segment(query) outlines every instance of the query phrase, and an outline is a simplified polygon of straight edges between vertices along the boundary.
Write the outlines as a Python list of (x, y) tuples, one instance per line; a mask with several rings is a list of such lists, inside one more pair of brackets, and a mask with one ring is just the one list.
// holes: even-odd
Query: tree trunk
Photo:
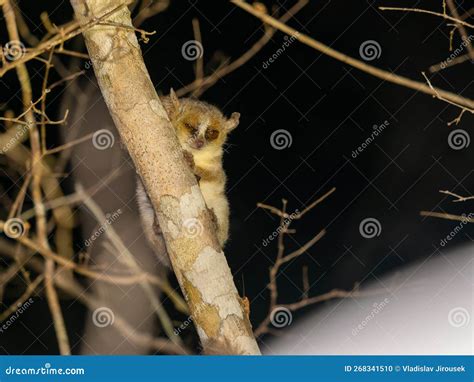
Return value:
[(84, 37), (99, 85), (114, 122), (142, 180), (158, 217), (173, 268), (190, 309), (191, 314), (204, 348), (227, 348), (227, 352), (235, 354), (260, 354), (247, 316), (242, 305), (226, 260), (217, 240), (215, 226), (194, 176), (188, 167), (173, 128), (153, 86), (143, 60), (140, 48), (132, 26), (129, 10), (122, 1), (106, 0), (71, 0), (76, 16), (82, 25), (86, 25), (89, 21), (106, 16), (100, 24), (85, 30)]

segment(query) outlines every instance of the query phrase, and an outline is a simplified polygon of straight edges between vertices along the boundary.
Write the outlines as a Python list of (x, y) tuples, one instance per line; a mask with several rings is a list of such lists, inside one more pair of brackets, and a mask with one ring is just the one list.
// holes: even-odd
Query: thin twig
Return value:
[[(166, 333), (170, 340), (179, 344), (181, 341), (179, 337), (174, 334), (174, 329), (170, 318), (161, 303), (156, 296), (149, 282), (143, 279), (140, 284), (153, 307), (163, 327), (164, 332)], [(114, 229), (111, 225), (103, 225), (105, 233), (115, 247), (119, 252), (118, 260), (130, 267), (131, 270), (137, 273), (141, 273), (142, 270), (136, 261), (134, 256), (130, 252)], [(84, 204), (92, 213), (99, 223), (103, 223), (107, 219), (105, 215), (98, 205), (91, 197), (87, 197), (84, 193), (84, 189), (80, 185), (76, 185), (77, 192), (84, 195)]]
[[(190, 350), (183, 346), (177, 345), (167, 339), (159, 337), (153, 337), (147, 334), (143, 333), (136, 329), (138, 325), (132, 326), (122, 317), (116, 312), (113, 312), (114, 315), (113, 326), (123, 337), (136, 345), (154, 350), (171, 354), (191, 354)], [(62, 291), (74, 298), (78, 300), (91, 311), (93, 311), (99, 308), (107, 307), (107, 301), (89, 293), (78, 283), (73, 279), (61, 277), (57, 277), (54, 281), (56, 286)], [(12, 259), (15, 259), (15, 250), (12, 244), (4, 240), (0, 240), (0, 250), (2, 254)], [(44, 264), (35, 257), (29, 259), (26, 265), (37, 273), (44, 274)]]
[(267, 317), (258, 325), (253, 334), (258, 337), (264, 334), (273, 332), (270, 326), (274, 312), (279, 308), (283, 308), (294, 311), (313, 304), (335, 298), (348, 297), (354, 294), (354, 290), (350, 291), (334, 290), (320, 296), (309, 297), (309, 291), (310, 287), (307, 267), (303, 267), (303, 272), (302, 276), (303, 282), (303, 293), (299, 301), (289, 304), (278, 304), (278, 290), (277, 277), (282, 265), (299, 257), (313, 246), (326, 234), (324, 229), (317, 234), (303, 245), (289, 254), (285, 254), (285, 247), (284, 238), (286, 234), (291, 233), (289, 227), (294, 219), (299, 219), (324, 200), (336, 190), (333, 187), (332, 189), (312, 203), (300, 213), (287, 214), (287, 201), (283, 199), (281, 209), (261, 203), (258, 204), (259, 207), (268, 210), (280, 217), (280, 223), (278, 231), (277, 254), (274, 264), (270, 267), (268, 288), (270, 292), (270, 302)]
[(39, 275), (33, 282), (28, 285), (24, 293), (8, 308), (0, 314), (0, 323), (7, 319), (11, 315), (21, 307), (27, 299), (29, 299), (36, 289), (41, 283), (44, 277), (43, 275)]
[(421, 72), (431, 90), (433, 91), (433, 95), (440, 100), (441, 100), (454, 106), (458, 107), (471, 113), (474, 113), (474, 108), (466, 107), (463, 106), (446, 98), (441, 95), (439, 89), (436, 88), (432, 85), (425, 72)]
[[(44, 204), (46, 211), (53, 210), (60, 207), (65, 206), (73, 206), (82, 203), (86, 194), (87, 197), (91, 197), (106, 187), (115, 179), (120, 175), (121, 171), (120, 169), (115, 171), (108, 175), (105, 179), (101, 180), (94, 185), (88, 188), (85, 192), (85, 194), (76, 192), (71, 194), (65, 195), (58, 198), (49, 200)], [(34, 209), (30, 209), (25, 211), (20, 215), (21, 219), (25, 221), (31, 219), (34, 215)]]
[(462, 196), (460, 195), (447, 190), (440, 190), (439, 192), (444, 194), (452, 196), (456, 198), (457, 199), (452, 201), (455, 202), (463, 202), (471, 200), (474, 200), (474, 195), (472, 196)]
[[(207, 89), (221, 79), (237, 69), (246, 63), (260, 51), (271, 39), (275, 33), (276, 29), (267, 27), (262, 37), (248, 50), (245, 53), (235, 60), (225, 65), (220, 67), (213, 73), (205, 78), (201, 81), (194, 80), (193, 82), (176, 91), (177, 96), (182, 96), (194, 91), (196, 96), (200, 95)], [(279, 20), (283, 23), (287, 22), (307, 4), (309, 0), (299, 0), (296, 4), (289, 9)]]
[(287, 219), (291, 218), (292, 219), (300, 219), (307, 213), (315, 207), (322, 202), (334, 192), (337, 190), (334, 186), (327, 192), (319, 198), (306, 207), (305, 207), (303, 211), (289, 214), (273, 206), (268, 205), (263, 203), (257, 203), (257, 207), (265, 209), (278, 216)]
[(144, 0), (141, 4), (138, 12), (133, 21), (134, 26), (138, 27), (146, 20), (151, 17), (155, 16), (157, 14), (162, 12), (168, 8), (170, 0)]
[(74, 147), (83, 142), (90, 140), (94, 135), (94, 133), (89, 133), (89, 134), (64, 144), (56, 147), (52, 149), (46, 150), (44, 154), (49, 155), (57, 153)]
[(445, 60), (439, 63), (433, 65), (428, 68), (429, 72), (431, 73), (435, 73), (445, 69), (465, 62), (470, 60), (469, 54), (464, 54), (464, 55), (450, 59), (451, 60)]
[(470, 42), (469, 36), (464, 25), (461, 24), (462, 21), (455, 4), (453, 0), (445, 0), (447, 1), (447, 5), (450, 11), (453, 16), (457, 21), (456, 24), (460, 34), (462, 38), (466, 43), (466, 47), (468, 51), (468, 54), (471, 60), (474, 60), (474, 50)]
[(67, 41), (79, 35), (85, 31), (96, 25), (116, 12), (122, 9), (127, 4), (120, 4), (120, 5), (98, 18), (94, 18), (81, 28), (76, 20), (63, 27), (58, 29), (58, 32), (55, 36), (48, 40), (39, 44), (35, 49), (28, 52), (22, 57), (5, 65), (0, 68), (0, 79), (7, 72), (29, 61), (58, 46), (62, 45)]
[[(18, 242), (35, 253), (37, 252), (45, 258), (54, 260), (56, 263), (81, 275), (89, 278), (106, 282), (119, 285), (131, 285), (146, 281), (160, 288), (170, 299), (173, 303), (176, 309), (181, 312), (187, 314), (188, 310), (187, 305), (174, 289), (166, 282), (155, 276), (145, 272), (125, 275), (113, 274), (109, 274), (82, 266), (58, 254), (47, 248), (42, 247), (39, 243), (23, 235), (15, 239)], [(5, 222), (0, 221), (0, 231), (4, 231)], [(5, 242), (0, 239), (0, 246), (5, 247)]]
[(423, 216), (433, 217), (445, 219), (447, 220), (468, 222), (470, 223), (474, 223), (474, 218), (470, 218), (465, 216), (459, 215), (454, 215), (446, 213), (442, 213), (430, 211), (420, 211), (420, 215)]
[(415, 8), (410, 8), (388, 7), (379, 7), (380, 10), (387, 11), (398, 11), (407, 12), (420, 13), (432, 15), (444, 18), (444, 19), (460, 24), (469, 28), (474, 28), (474, 25), (473, 25), (455, 17), (452, 17), (448, 15), (444, 12), (445, 13), (440, 13), (428, 10)]
[(16, 215), (20, 208), (20, 205), (22, 205), (28, 188), (29, 187), (32, 176), (31, 172), (28, 172), (25, 177), (22, 185), (16, 197), (14, 202), (11, 207), (7, 219), (11, 219), (12, 218)]
[[(30, 127), (30, 137), (32, 158), (32, 162), (31, 166), (33, 175), (31, 184), (33, 200), (36, 214), (36, 229), (38, 238), (43, 246), (48, 247), (48, 238), (45, 212), (42, 200), (41, 187), (42, 168), (41, 157), (40, 137), (36, 125), (35, 117), (32, 110), (28, 106), (33, 105), (31, 84), (29, 75), (25, 63), (21, 63), (16, 66), (18, 78), (21, 86), (23, 105), (25, 109), (25, 118)], [(54, 262), (48, 260), (45, 266), (45, 286), (48, 303), (52, 316), (57, 338), (59, 348), (61, 355), (70, 355), (71, 353), (66, 329), (57, 294), (54, 287), (53, 276), (54, 278)], [(20, 39), (16, 23), (15, 14), (11, 5), (10, 0), (3, 0), (3, 11), (9, 36), (12, 41), (19, 41)], [(49, 64), (46, 69), (49, 70)]]
[(409, 88), (433, 96), (440, 95), (442, 99), (447, 100), (457, 105), (471, 109), (474, 109), (474, 100), (469, 99), (447, 91), (435, 88), (436, 92), (429, 86), (423, 83), (374, 67), (340, 52), (292, 28), (255, 8), (241, 0), (231, 0), (232, 3), (249, 13), (275, 28), (292, 36), (304, 44), (313, 48), (318, 51), (344, 63), (352, 66), (360, 70), (383, 80)]
[[(202, 82), (204, 77), (204, 64), (203, 66), (204, 54), (199, 54), (195, 64), (195, 80), (199, 83), (199, 87)], [(202, 46), (202, 39), (200, 27), (199, 19), (195, 18), (192, 21), (193, 31), (195, 40)], [(191, 95), (197, 97), (199, 88), (198, 86)]]

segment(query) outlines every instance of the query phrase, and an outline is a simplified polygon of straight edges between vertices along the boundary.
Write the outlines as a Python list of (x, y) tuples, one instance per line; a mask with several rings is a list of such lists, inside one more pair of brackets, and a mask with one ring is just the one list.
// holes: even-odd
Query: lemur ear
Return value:
[(180, 104), (179, 100), (173, 88), (171, 88), (170, 91), (170, 97), (173, 109), (177, 112), (179, 110)]
[(233, 112), (228, 120), (227, 119), (226, 126), (226, 130), (229, 132), (236, 128), (238, 126), (240, 117), (240, 113), (234, 112), (234, 114)]

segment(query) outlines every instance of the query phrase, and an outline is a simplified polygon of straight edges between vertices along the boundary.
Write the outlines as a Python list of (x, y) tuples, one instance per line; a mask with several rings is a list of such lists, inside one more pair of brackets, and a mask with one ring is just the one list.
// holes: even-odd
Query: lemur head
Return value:
[(227, 136), (239, 123), (240, 113), (232, 113), (231, 118), (226, 118), (218, 108), (204, 102), (189, 98), (184, 98), (178, 99), (172, 88), (170, 95), (163, 98), (163, 104), (177, 133), (180, 142), (182, 146), (188, 148), (192, 151), (214, 150), (222, 147), (226, 140)]

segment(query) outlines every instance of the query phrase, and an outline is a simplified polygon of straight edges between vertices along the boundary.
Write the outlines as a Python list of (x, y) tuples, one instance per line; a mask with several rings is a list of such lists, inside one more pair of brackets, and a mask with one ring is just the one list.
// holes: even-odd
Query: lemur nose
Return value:
[(201, 139), (196, 139), (195, 142), (196, 147), (198, 148), (202, 148), (204, 144), (204, 141)]

